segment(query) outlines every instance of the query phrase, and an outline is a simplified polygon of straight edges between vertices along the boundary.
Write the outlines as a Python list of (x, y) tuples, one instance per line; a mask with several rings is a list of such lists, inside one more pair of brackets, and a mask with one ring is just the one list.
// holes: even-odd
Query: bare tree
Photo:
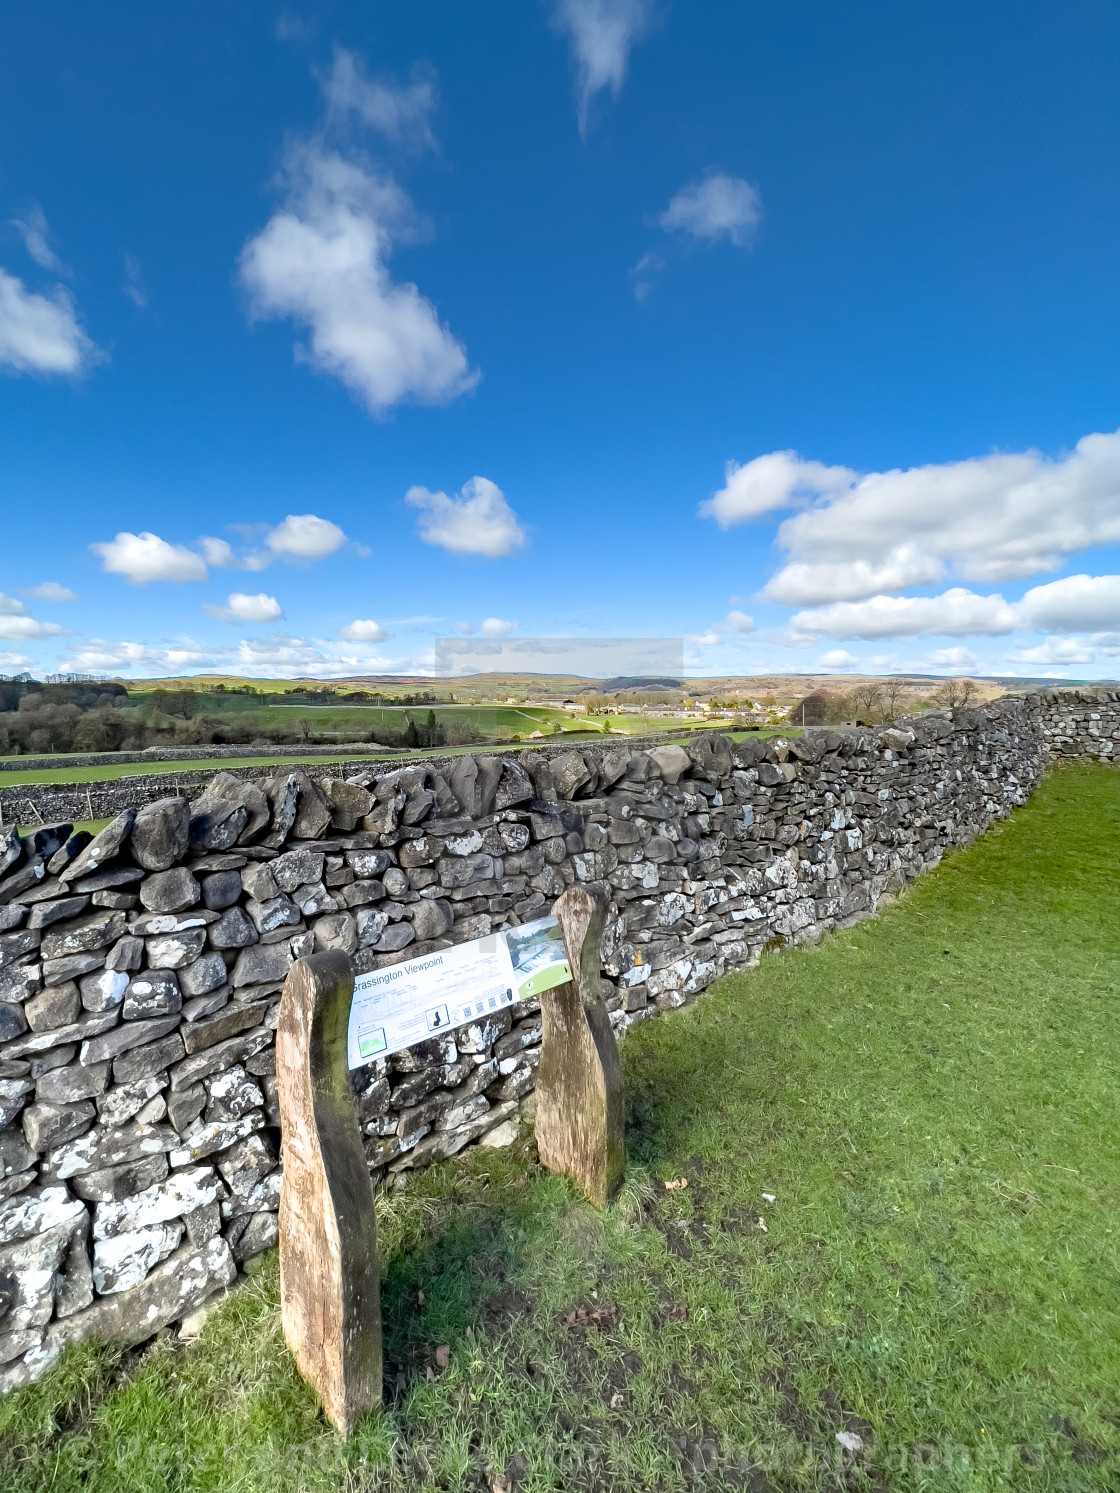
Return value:
[(882, 684), (875, 680), (855, 685), (848, 693), (847, 702), (853, 717), (864, 723), (873, 724), (884, 716), (884, 692)]
[(979, 688), (974, 680), (966, 678), (961, 679), (948, 680), (934, 693), (933, 698), (937, 704), (950, 709), (967, 707), (979, 697)]
[(902, 708), (908, 692), (907, 687), (901, 680), (893, 679), (886, 679), (882, 686), (882, 701), (884, 713), (887, 719), (894, 719), (902, 713)]

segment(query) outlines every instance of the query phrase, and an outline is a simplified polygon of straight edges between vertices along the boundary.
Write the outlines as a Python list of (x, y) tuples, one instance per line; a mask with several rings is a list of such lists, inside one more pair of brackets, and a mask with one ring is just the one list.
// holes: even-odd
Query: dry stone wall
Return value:
[[(94, 1335), (135, 1343), (180, 1320), (233, 1280), (241, 1264), (274, 1242), (281, 1175), (273, 1048), (280, 992), (292, 961), (317, 949), (343, 949), (364, 972), (540, 917), (573, 882), (601, 884), (612, 904), (603, 942), (602, 990), (616, 1031), (683, 1004), (724, 972), (753, 965), (768, 942), (805, 940), (873, 912), (885, 897), (1026, 799), (1051, 754), (1111, 756), (1120, 746), (1120, 696), (1063, 694), (1006, 699), (979, 710), (929, 715), (879, 731), (812, 731), (800, 740), (733, 743), (716, 733), (644, 750), (615, 743), (514, 756), (363, 766), (344, 780), (297, 769), (255, 782), (220, 772), (192, 802), (177, 796), (125, 808), (94, 839), (64, 823), (0, 837), (0, 1389), (32, 1381), (72, 1342)], [(511, 1118), (532, 1092), (540, 1039), (539, 1009), (531, 1001), (353, 1074), (371, 1175), (393, 1184), (412, 1168), (455, 1153)]]

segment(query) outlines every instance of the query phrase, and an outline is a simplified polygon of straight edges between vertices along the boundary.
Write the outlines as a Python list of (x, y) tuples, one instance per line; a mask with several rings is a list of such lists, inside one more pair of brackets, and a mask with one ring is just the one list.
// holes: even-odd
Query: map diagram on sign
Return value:
[(348, 1030), (348, 1067), (353, 1069), (469, 1023), (572, 979), (562, 933), (556, 918), (548, 917), (363, 975), (355, 978)]

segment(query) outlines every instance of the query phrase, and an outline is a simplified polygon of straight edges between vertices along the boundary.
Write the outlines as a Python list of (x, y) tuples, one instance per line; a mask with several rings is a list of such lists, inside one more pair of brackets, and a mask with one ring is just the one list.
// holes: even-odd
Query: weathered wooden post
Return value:
[(282, 1127), (283, 1179), (279, 1212), (279, 1240), (283, 1331), (301, 1374), (319, 1393), (325, 1415), (346, 1438), (363, 1414), (381, 1404), (382, 1363), (375, 1205), (347, 1068), (347, 1027), (354, 981), (349, 959), (340, 952), (326, 952), (299, 959), (289, 972), (282, 995), (276, 1043), (277, 1085)]
[(600, 940), (607, 907), (601, 895), (580, 887), (569, 887), (552, 908), (564, 935), (573, 980), (541, 993), (542, 1046), (536, 1086), (536, 1135), (541, 1162), (548, 1168), (568, 1175), (596, 1206), (603, 1209), (621, 1185), (625, 1170), (623, 1079), (614, 1034), (600, 994)]

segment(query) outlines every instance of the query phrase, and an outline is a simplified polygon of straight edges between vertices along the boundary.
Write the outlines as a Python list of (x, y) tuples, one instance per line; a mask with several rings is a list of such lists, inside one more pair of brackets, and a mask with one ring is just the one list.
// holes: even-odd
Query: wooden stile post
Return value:
[(276, 1041), (277, 1085), (282, 1127), (283, 1179), (279, 1212), (279, 1239), (283, 1331), (300, 1373), (318, 1391), (325, 1415), (346, 1438), (361, 1416), (381, 1404), (382, 1378), (379, 1276), (374, 1199), (347, 1068), (347, 1028), (354, 981), (349, 958), (340, 952), (323, 952), (298, 960), (289, 972), (282, 995)]
[(604, 897), (581, 887), (569, 887), (556, 902), (552, 911), (563, 930), (573, 981), (541, 993), (542, 1047), (536, 1085), (536, 1136), (541, 1162), (548, 1168), (568, 1175), (597, 1207), (604, 1208), (620, 1187), (625, 1171), (623, 1079), (614, 1034), (600, 994), (600, 940), (606, 912)]

